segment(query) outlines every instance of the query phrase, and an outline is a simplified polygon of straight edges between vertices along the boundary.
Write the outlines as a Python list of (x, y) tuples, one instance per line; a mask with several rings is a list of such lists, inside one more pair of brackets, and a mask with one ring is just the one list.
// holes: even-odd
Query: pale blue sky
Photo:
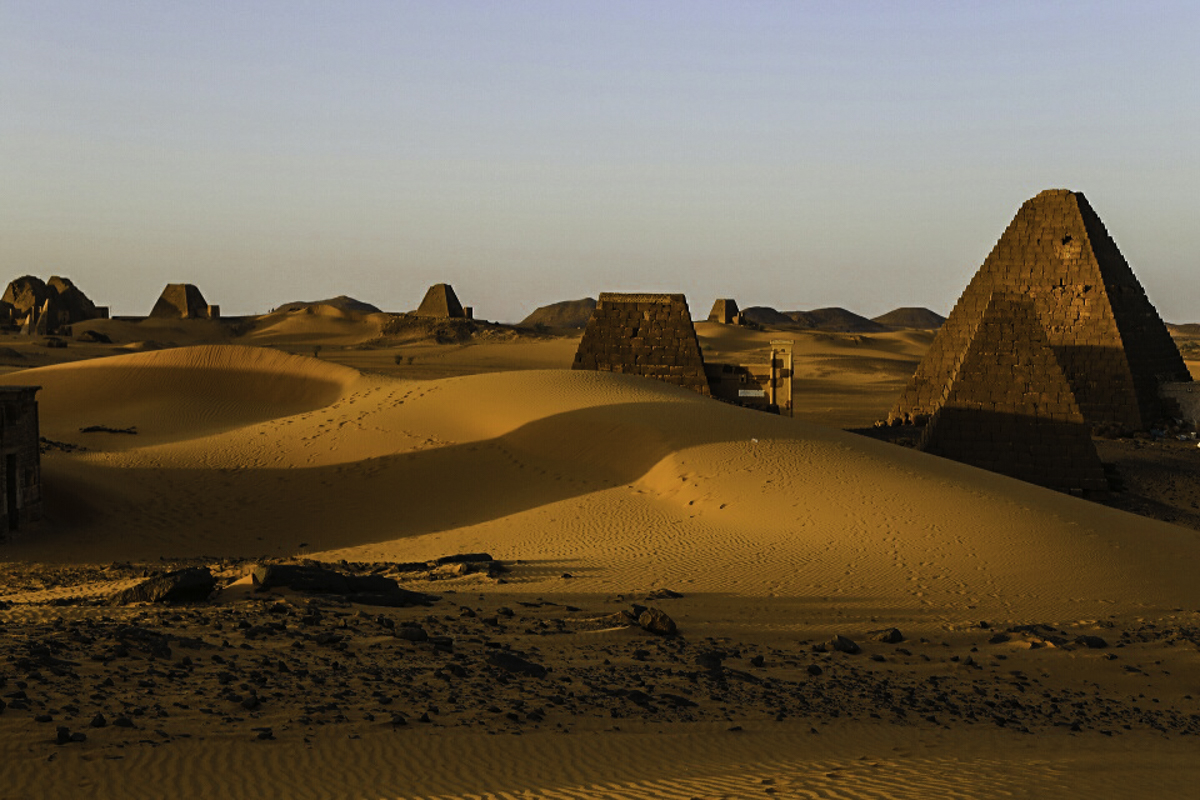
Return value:
[(165, 282), (193, 281), (228, 314), (260, 312), (285, 301), (346, 293), (393, 311), (414, 308), (430, 283), (447, 280), (482, 317), (513, 322), (540, 304), (613, 290), (684, 290), (698, 315), (719, 295), (789, 309), (841, 305), (872, 316), (901, 305), (925, 305), (946, 314), (1022, 202), (1044, 188), (1071, 188), (1087, 194), (1165, 319), (1200, 320), (1200, 154), (1200, 4), (1193, 2), (577, 2), (68, 2), (4, 0), (0, 4), (0, 276), (64, 274), (118, 314), (146, 314)]

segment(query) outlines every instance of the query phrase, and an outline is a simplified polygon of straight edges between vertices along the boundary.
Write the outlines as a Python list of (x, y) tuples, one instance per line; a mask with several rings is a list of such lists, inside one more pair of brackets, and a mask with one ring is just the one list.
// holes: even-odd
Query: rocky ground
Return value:
[(343, 730), (352, 737), (408, 726), (473, 727), (493, 732), (618, 728), (623, 722), (725, 722), (734, 733), (747, 721), (800, 721), (816, 733), (833, 719), (872, 719), (903, 726), (988, 725), (1026, 734), (1054, 727), (1094, 736), (1148, 729), (1170, 737), (1200, 734), (1200, 705), (1194, 697), (1200, 614), (1182, 610), (1166, 619), (1089, 624), (996, 626), (983, 622), (936, 637), (909, 637), (892, 628), (795, 639), (784, 645), (692, 637), (685, 628), (670, 634), (672, 609), (688, 600), (673, 592), (613, 597), (587, 608), (492, 591), (503, 571), (437, 563), (416, 577), (408, 564), (342, 564), (343, 575), (405, 575), (430, 603), (395, 607), (353, 603), (354, 596), (259, 588), (246, 578), (254, 564), (208, 563), (226, 585), (203, 603), (112, 605), (114, 594), (162, 571), (196, 564), (80, 566), (4, 565), (7, 596), (0, 617), (0, 726), (52, 754), (58, 746), (87, 746), (118, 757), (125, 747), (165, 746), (179, 739), (232, 736), (263, 742)]

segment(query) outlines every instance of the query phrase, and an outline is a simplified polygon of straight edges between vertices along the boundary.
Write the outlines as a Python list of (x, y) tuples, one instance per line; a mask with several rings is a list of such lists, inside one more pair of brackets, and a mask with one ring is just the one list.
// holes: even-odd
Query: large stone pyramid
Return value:
[(927, 452), (1040, 485), (1063, 490), (1103, 490), (1109, 487), (1087, 425), (1030, 300), (1011, 293), (994, 293), (990, 299), (959, 362), (954, 367), (939, 407), (925, 428), (919, 447)]
[(417, 316), (436, 318), (464, 318), (466, 314), (453, 289), (449, 284), (439, 283), (430, 287), (416, 312)]
[(708, 396), (710, 392), (703, 360), (685, 296), (681, 294), (639, 294), (601, 293), (595, 309), (581, 339), (572, 369), (607, 371), (644, 376), (689, 388)]
[(1189, 381), (1190, 377), (1181, 355), (1129, 266), (1082, 194), (1065, 190), (1048, 190), (1025, 202), (959, 300), (890, 415), (890, 420), (908, 420), (933, 414), (946, 394), (946, 387), (994, 292), (1011, 292), (1031, 300), (1050, 344), (1086, 423), (1113, 423), (1136, 428), (1148, 427), (1161, 416), (1157, 387), (1161, 381)]

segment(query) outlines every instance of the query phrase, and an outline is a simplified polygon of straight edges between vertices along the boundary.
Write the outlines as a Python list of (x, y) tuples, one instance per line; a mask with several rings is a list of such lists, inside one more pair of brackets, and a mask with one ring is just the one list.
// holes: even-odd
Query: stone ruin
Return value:
[(922, 434), (920, 450), (1036, 484), (1062, 490), (1103, 490), (1109, 488), (1103, 467), (1073, 393), (1049, 343), (1032, 302), (1014, 293), (993, 293), (967, 347), (954, 368), (933, 415)]
[(1163, 382), (1192, 380), (1180, 353), (1133, 272), (1082, 193), (1066, 190), (1048, 190), (1025, 202), (954, 307), (889, 417), (891, 423), (923, 421), (936, 413), (948, 395), (948, 389), (995, 293), (1015, 294), (1030, 301), (1085, 424), (1092, 425), (1112, 424), (1135, 429), (1147, 428), (1165, 414), (1158, 390)]
[(191, 284), (167, 284), (150, 313), (150, 318), (169, 319), (218, 319), (220, 315), (220, 307), (216, 305), (209, 305), (198, 288)]
[(471, 307), (464, 308), (460, 303), (453, 289), (449, 284), (439, 283), (430, 287), (415, 314), (420, 317), (436, 318), (440, 319), (451, 318), (473, 318)]
[(708, 317), (706, 321), (722, 324), (742, 325), (743, 321), (737, 302), (733, 299), (722, 298), (715, 301)]
[(572, 368), (582, 370), (595, 370), (643, 376), (678, 385), (711, 396), (704, 363), (684, 294), (643, 294), (601, 293), (594, 311), (582, 336)]
[(0, 522), (0, 533), (16, 529), (40, 519), (42, 515), (42, 500), (40, 478), (39, 425), (36, 394), (40, 387), (32, 386), (0, 386), (0, 470), (3, 474), (4, 495), (3, 518)]
[(109, 308), (95, 306), (90, 299), (67, 278), (52, 276), (47, 283), (33, 275), (25, 275), (10, 282), (0, 300), (0, 325), (18, 326), (24, 334), (48, 336), (68, 332), (70, 326), (76, 323), (94, 319), (108, 319)]

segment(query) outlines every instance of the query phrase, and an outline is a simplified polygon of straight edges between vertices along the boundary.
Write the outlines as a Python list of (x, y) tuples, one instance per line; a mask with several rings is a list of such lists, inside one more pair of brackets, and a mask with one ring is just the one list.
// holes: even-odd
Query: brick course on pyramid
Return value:
[(923, 433), (920, 450), (1051, 488), (1101, 490), (1109, 488), (1101, 462), (1070, 386), (1053, 352), (1031, 301), (1011, 293), (993, 293), (969, 342), (947, 385), (946, 394)]
[(1070, 386), (1086, 423), (1113, 423), (1136, 428), (1148, 427), (1162, 415), (1157, 390), (1161, 381), (1190, 381), (1190, 375), (1171, 337), (1129, 266), (1082, 194), (1065, 190), (1048, 190), (1025, 202), (955, 306), (888, 419), (910, 420), (934, 414), (943, 398), (953, 369), (971, 340), (993, 292), (1011, 292), (1031, 300), (1057, 360)]
[(683, 294), (636, 294), (602, 293), (581, 339), (572, 368), (616, 372), (652, 378), (692, 389), (705, 395), (710, 394), (698, 341), (685, 298)]

